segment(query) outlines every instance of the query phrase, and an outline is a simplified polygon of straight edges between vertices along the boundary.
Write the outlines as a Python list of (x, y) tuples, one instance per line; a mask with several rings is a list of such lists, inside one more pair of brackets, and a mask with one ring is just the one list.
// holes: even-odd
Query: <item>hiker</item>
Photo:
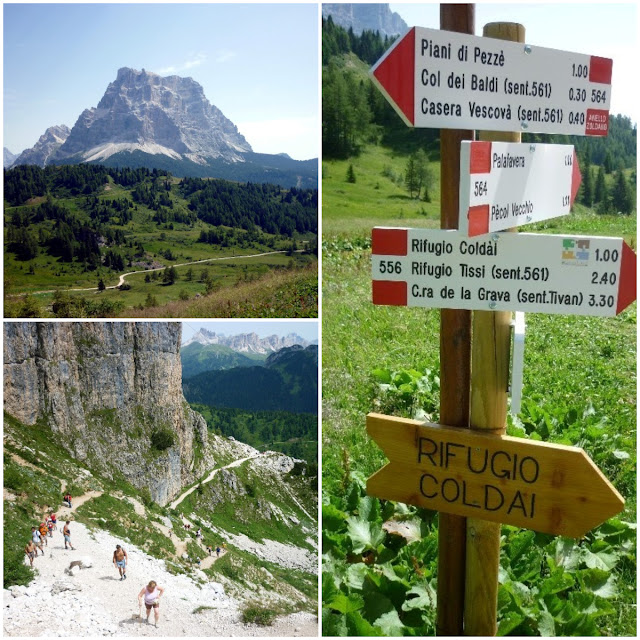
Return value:
[(31, 539), (25, 547), (25, 553), (28, 557), (30, 561), (30, 566), (33, 567), (33, 560), (37, 554), (37, 550), (34, 543)]
[(52, 537), (53, 535), (54, 526), (53, 521), (49, 518), (47, 518), (47, 528), (49, 537)]
[(139, 606), (141, 606), (142, 599), (144, 596), (144, 600), (146, 609), (146, 622), (149, 623), (149, 618), (152, 607), (154, 610), (155, 626), (157, 626), (159, 615), (159, 600), (165, 590), (158, 586), (156, 582), (152, 580), (148, 584), (147, 586), (143, 587), (138, 597), (139, 602)]
[(72, 497), (70, 493), (68, 493), (63, 496), (63, 502), (67, 503), (67, 505), (71, 510), (72, 506)]
[(57, 517), (55, 513), (51, 511), (50, 518), (53, 524), (53, 529), (54, 531), (57, 530)]
[(217, 557), (221, 557), (220, 556), (221, 549), (219, 545), (216, 548)]
[(206, 548), (209, 554), (209, 556), (211, 556), (213, 551), (212, 547), (208, 545)]
[[(31, 528), (32, 534), (32, 540), (36, 547), (40, 548), (42, 555), (45, 555), (43, 548), (41, 537), (41, 535), (38, 529), (35, 526)], [(37, 552), (36, 550), (36, 554), (37, 556)]]
[(116, 545), (116, 550), (114, 551), (113, 558), (114, 567), (118, 569), (120, 573), (120, 581), (125, 580), (126, 578), (126, 565), (128, 560), (128, 556), (126, 550), (119, 545)]
[(67, 544), (68, 543), (71, 549), (72, 550), (76, 550), (75, 549), (71, 543), (70, 536), (70, 531), (69, 527), (70, 521), (67, 520), (63, 528), (62, 532), (64, 536), (65, 548), (66, 551), (68, 549)]
[(39, 531), (41, 536), (41, 539), (44, 540), (45, 546), (48, 546), (48, 540), (47, 538), (48, 530), (47, 526), (45, 522), (41, 522), (39, 527)]

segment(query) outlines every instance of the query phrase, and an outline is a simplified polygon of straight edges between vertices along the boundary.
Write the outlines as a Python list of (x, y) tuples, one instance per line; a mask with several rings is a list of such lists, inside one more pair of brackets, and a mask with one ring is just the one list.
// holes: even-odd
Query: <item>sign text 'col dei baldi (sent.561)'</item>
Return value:
[(471, 129), (607, 136), (608, 128), (612, 66), (611, 59), (446, 31), (413, 27), (391, 47), (370, 71), (371, 77), (407, 124), (416, 127)]

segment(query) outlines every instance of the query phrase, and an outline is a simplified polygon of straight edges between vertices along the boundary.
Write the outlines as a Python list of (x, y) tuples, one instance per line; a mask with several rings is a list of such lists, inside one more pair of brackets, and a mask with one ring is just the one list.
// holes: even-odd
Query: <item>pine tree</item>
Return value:
[(410, 198), (414, 198), (413, 197), (414, 192), (419, 191), (419, 187), (420, 183), (419, 178), (417, 171), (416, 162), (413, 154), (409, 157), (405, 171), (405, 185), (409, 192)]
[(594, 193), (594, 203), (606, 203), (607, 195), (606, 185), (605, 180), (605, 169), (602, 164), (599, 168), (596, 180), (595, 188)]
[(630, 187), (625, 177), (622, 166), (620, 167), (616, 173), (615, 182), (611, 196), (612, 204), (615, 211), (625, 214), (630, 214), (633, 209), (633, 204)]
[(356, 183), (356, 178), (353, 166), (354, 165), (350, 164), (347, 171), (346, 178), (347, 182), (350, 183)]
[(581, 191), (582, 189), (581, 203), (589, 207), (591, 207), (593, 203), (593, 183), (590, 163), (587, 156), (583, 171)]

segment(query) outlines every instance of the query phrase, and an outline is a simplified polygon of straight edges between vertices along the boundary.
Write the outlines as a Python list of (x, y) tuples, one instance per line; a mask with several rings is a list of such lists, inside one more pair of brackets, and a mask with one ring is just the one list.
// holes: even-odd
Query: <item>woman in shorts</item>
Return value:
[(149, 623), (149, 618), (152, 607), (154, 610), (155, 625), (156, 627), (159, 619), (159, 600), (165, 590), (158, 586), (155, 581), (150, 581), (147, 586), (143, 587), (138, 597), (140, 606), (141, 604), (143, 597), (146, 609), (146, 622)]

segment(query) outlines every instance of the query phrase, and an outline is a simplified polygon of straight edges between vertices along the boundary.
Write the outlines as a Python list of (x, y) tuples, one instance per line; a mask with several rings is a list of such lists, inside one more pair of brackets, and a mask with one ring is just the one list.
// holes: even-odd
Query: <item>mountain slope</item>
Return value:
[(246, 182), (268, 182), (289, 187), (317, 188), (317, 160), (296, 161), (286, 156), (254, 153), (250, 145), (234, 124), (214, 105), (207, 100), (201, 85), (191, 78), (184, 78), (175, 75), (164, 77), (154, 73), (124, 67), (119, 69), (115, 80), (109, 84), (98, 105), (84, 110), (71, 130), (65, 127), (52, 127), (43, 135), (35, 146), (21, 154), (18, 163), (43, 166), (51, 164), (99, 163), (114, 168), (130, 167), (166, 170), (179, 177), (215, 177)]
[(314, 345), (304, 348), (297, 344), (269, 356), (264, 367), (250, 367), (236, 368), (220, 371), (208, 371), (183, 380), (183, 388), (185, 396), (190, 403), (198, 403), (216, 407), (226, 407), (260, 411), (284, 411), (310, 413), (317, 413), (318, 368), (318, 347)]
[(32, 148), (24, 151), (14, 160), (13, 165), (16, 166), (23, 164), (34, 164), (42, 167), (52, 162), (57, 151), (64, 143), (70, 134), (70, 129), (65, 125), (54, 126), (49, 127)]
[(3, 167), (6, 169), (10, 168), (19, 154), (15, 154), (5, 147), (3, 149)]
[[(221, 437), (207, 429), (203, 419), (186, 406), (180, 387), (180, 325), (164, 323), (5, 323), (4, 356), (4, 622), (6, 635), (69, 635), (147, 635), (135, 619), (135, 594), (151, 577), (167, 588), (163, 633), (170, 635), (211, 635), (212, 629), (225, 636), (265, 634), (238, 619), (250, 617), (251, 603), (260, 615), (274, 616), (297, 611), (317, 612), (317, 477), (309, 477), (306, 463), (275, 452), (261, 452), (234, 439)], [(64, 551), (60, 534), (50, 540), (47, 554), (36, 559), (34, 575), (22, 550), (31, 526), (53, 509), (61, 520), (71, 519), (72, 541), (79, 551)], [(110, 562), (115, 543), (124, 545), (130, 555), (130, 581), (119, 583)], [(68, 561), (90, 555), (94, 566), (67, 575)], [(74, 497), (73, 511), (60, 506), (60, 498), (68, 490)], [(227, 545), (220, 559), (209, 555), (205, 546)], [(23, 616), (25, 606), (37, 601), (38, 617)], [(289, 636), (295, 631), (285, 616), (279, 634)], [(180, 501), (177, 510), (166, 505), (170, 498)], [(195, 529), (202, 528), (203, 539), (194, 538)]]
[(223, 344), (213, 344), (203, 345), (197, 342), (193, 342), (181, 348), (180, 352), (182, 365), (183, 378), (188, 378), (206, 371), (227, 369), (237, 367), (251, 367), (266, 360), (265, 356), (259, 355), (248, 356), (238, 352)]

